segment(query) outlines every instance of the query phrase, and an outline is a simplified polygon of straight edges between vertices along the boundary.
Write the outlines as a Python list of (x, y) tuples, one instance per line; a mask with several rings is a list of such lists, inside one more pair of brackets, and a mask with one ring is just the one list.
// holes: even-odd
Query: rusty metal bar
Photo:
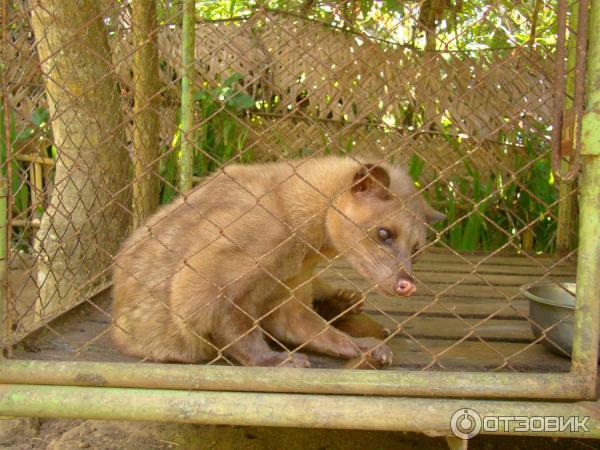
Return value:
[(471, 408), (483, 419), (493, 416), (530, 417), (577, 417), (584, 420), (587, 429), (561, 432), (537, 431), (527, 433), (516, 431), (514, 421), (508, 430), (501, 430), (496, 434), (512, 434), (559, 435), (563, 437), (600, 437), (600, 406), (595, 402), (564, 403), (508, 401), (399, 398), (227, 392), (190, 392), (166, 390), (140, 389), (65, 387), (19, 385), (0, 385), (0, 415), (13, 416), (105, 419), (237, 425), (335, 428), (352, 429), (413, 431), (435, 436), (451, 435), (451, 417), (465, 407)]
[(598, 357), (598, 347), (600, 320), (600, 230), (600, 61), (600, 35), (596, 32), (600, 27), (600, 2), (592, 2), (589, 30), (589, 47), (587, 69), (587, 102), (582, 124), (582, 171), (580, 195), (580, 218), (577, 287), (577, 299), (573, 348), (573, 362), (572, 373), (587, 378), (586, 386), (590, 395), (595, 395)]
[(94, 362), (65, 362), (5, 360), (0, 365), (0, 384), (33, 384), (166, 389), (304, 393), (396, 396), (401, 395), (436, 397), (472, 397), (562, 399), (582, 399), (587, 392), (579, 379), (568, 373), (556, 374), (449, 372), (417, 371), (373, 371), (359, 370), (272, 368), (165, 364), (149, 364)]

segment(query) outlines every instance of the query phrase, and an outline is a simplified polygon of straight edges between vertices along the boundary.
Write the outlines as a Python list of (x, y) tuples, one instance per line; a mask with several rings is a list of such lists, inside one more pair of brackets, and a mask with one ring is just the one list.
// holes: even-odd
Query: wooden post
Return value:
[[(571, 194), (577, 185), (577, 180), (569, 181), (558, 180), (559, 195), (556, 242), (556, 248), (557, 252), (562, 253), (569, 251), (574, 245), (575, 220), (576, 210), (575, 195)], [(567, 113), (573, 107), (574, 85), (576, 57), (576, 38), (575, 34), (578, 27), (578, 4), (574, 3), (571, 7), (571, 10), (569, 27), (571, 31), (568, 38), (568, 47), (566, 89), (565, 103), (563, 109)], [(568, 161), (561, 160), (561, 172), (566, 173), (569, 167)], [(567, 127), (563, 128), (563, 132), (575, 133), (575, 127)], [(574, 143), (573, 136), (570, 136), (570, 141)], [(575, 120), (581, 120), (581, 118), (572, 118)]]
[(157, 42), (157, 36), (156, 5), (155, 1), (135, 0), (132, 3), (133, 37), (135, 52), (133, 60), (134, 99), (133, 154), (134, 175), (133, 194), (133, 224), (134, 228), (142, 224), (146, 218), (156, 209), (159, 203), (160, 185), (160, 180), (158, 172), (158, 162), (160, 155), (159, 141), (160, 137), (159, 115), (158, 111), (159, 73)]

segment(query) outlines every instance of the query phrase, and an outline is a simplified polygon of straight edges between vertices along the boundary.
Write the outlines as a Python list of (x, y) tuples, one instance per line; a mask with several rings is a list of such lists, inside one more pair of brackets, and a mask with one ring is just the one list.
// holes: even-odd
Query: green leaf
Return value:
[(254, 105), (254, 99), (250, 96), (246, 94), (241, 92), (237, 92), (227, 100), (227, 105), (231, 107), (238, 112), (243, 110), (252, 108)]
[(507, 34), (501, 29), (497, 27), (494, 32), (489, 41), (489, 47), (493, 49), (504, 48), (509, 46), (509, 38)]
[(237, 83), (243, 79), (243, 77), (240, 73), (234, 72), (223, 82), (223, 86), (228, 87), (230, 87)]
[(361, 12), (365, 19), (368, 15), (373, 6), (374, 1), (372, 0), (361, 0), (360, 2), (360, 6)]
[(483, 219), (479, 214), (475, 213), (468, 217), (464, 230), (463, 238), (461, 243), (463, 251), (472, 251), (476, 250), (479, 240), (482, 228), (483, 222), (482, 224)]
[(39, 107), (33, 112), (32, 117), (32, 123), (38, 127), (40, 127), (44, 124), (48, 122), (49, 114), (48, 110), (42, 107)]
[(203, 89), (198, 91), (193, 95), (193, 99), (196, 101), (200, 101), (202, 102), (208, 100), (212, 100), (213, 97), (210, 94), (207, 90)]
[(421, 175), (425, 167), (425, 163), (423, 159), (417, 154), (413, 154), (409, 162), (409, 174), (415, 182), (419, 181)]
[(385, 3), (386, 8), (391, 11), (399, 11), (401, 8), (400, 2), (397, 0), (386, 0)]

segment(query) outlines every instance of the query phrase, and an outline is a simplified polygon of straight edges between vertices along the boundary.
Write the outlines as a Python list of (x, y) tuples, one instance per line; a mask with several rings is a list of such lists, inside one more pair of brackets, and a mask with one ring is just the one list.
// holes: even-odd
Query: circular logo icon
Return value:
[(475, 410), (468, 408), (458, 409), (452, 416), (450, 425), (452, 433), (457, 437), (461, 439), (467, 440), (476, 436), (481, 431), (482, 421), (480, 415)]

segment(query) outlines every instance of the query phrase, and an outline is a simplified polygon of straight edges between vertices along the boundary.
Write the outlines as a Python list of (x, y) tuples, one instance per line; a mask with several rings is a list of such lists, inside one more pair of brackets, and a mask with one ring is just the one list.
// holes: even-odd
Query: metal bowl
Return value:
[(540, 338), (543, 334), (543, 329), (552, 328), (545, 333), (542, 343), (553, 352), (565, 357), (571, 357), (574, 323), (574, 315), (576, 295), (576, 284), (567, 282), (559, 283), (551, 281), (546, 281), (522, 286), (522, 292), (529, 300), (529, 316), (532, 321), (531, 328), (535, 337)]

